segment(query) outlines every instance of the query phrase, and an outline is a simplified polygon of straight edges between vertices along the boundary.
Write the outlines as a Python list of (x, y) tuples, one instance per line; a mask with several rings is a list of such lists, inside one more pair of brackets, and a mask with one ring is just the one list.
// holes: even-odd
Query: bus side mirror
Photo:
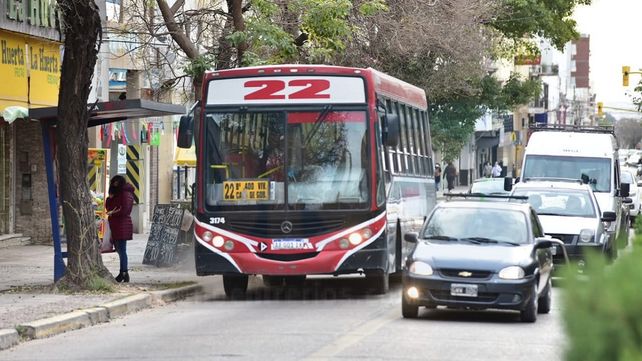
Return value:
[(511, 177), (505, 177), (504, 180), (504, 189), (507, 193), (508, 192), (512, 191), (513, 185), (513, 178)]
[(177, 146), (180, 148), (188, 149), (191, 148), (193, 139), (193, 118), (190, 116), (181, 116), (180, 120), (178, 133)]
[(396, 147), (398, 144), (400, 132), (400, 120), (398, 115), (389, 113), (384, 114), (383, 135), (383, 141), (384, 145), (391, 147)]

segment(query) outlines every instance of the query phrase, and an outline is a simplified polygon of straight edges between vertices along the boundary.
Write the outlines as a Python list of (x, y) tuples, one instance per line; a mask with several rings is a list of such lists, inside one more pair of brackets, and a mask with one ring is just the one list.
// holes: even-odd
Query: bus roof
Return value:
[(536, 132), (532, 134), (529, 140), (525, 151), (525, 155), (534, 154), (560, 156), (595, 157), (612, 157), (617, 148), (617, 144), (614, 136), (607, 133), (587, 133), (547, 131), (545, 132)]
[(324, 65), (288, 64), (281, 65), (272, 65), (238, 68), (206, 72), (204, 78), (205, 83), (213, 79), (222, 78), (248, 77), (261, 76), (276, 76), (306, 74), (329, 75), (356, 76), (364, 77), (370, 85), (369, 90), (393, 99), (398, 100), (423, 110), (427, 109), (427, 103), (425, 91), (418, 87), (371, 68), (358, 68)]

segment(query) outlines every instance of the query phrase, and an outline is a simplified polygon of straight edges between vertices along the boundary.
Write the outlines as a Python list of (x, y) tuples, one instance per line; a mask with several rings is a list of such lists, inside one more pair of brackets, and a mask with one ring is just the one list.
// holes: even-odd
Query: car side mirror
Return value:
[(513, 178), (511, 177), (505, 177), (504, 180), (504, 190), (508, 192), (512, 191), (513, 185)]
[(628, 197), (630, 193), (630, 184), (626, 183), (621, 183), (620, 188), (620, 192), (619, 196), (622, 197)]
[(603, 212), (601, 220), (604, 222), (612, 222), (616, 221), (617, 217), (616, 213), (612, 211), (606, 211), (604, 212)]
[(569, 260), (568, 255), (565, 248), (565, 244), (561, 240), (554, 238), (537, 238), (534, 249), (544, 249), (554, 247), (558, 247), (563, 253), (566, 264), (569, 264)]
[(633, 200), (629, 197), (627, 197), (623, 199), (623, 203), (625, 204), (629, 204), (633, 203)]
[(642, 187), (642, 182), (638, 182), (637, 185), (638, 187)]
[(413, 243), (417, 243), (418, 241), (418, 233), (416, 232), (409, 232), (404, 235), (404, 239), (406, 242)]
[(179, 148), (187, 149), (191, 148), (193, 139), (193, 117), (185, 115), (187, 116), (181, 116), (179, 126), (177, 144)]
[(400, 132), (400, 120), (398, 115), (390, 113), (386, 113), (383, 118), (383, 141), (384, 145), (391, 147), (395, 147), (398, 145)]

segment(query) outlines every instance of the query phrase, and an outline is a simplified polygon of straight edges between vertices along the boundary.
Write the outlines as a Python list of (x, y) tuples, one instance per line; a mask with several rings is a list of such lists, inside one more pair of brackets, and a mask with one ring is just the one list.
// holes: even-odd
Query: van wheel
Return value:
[(248, 285), (248, 281), (249, 277), (246, 275), (223, 275), (223, 282), (225, 293), (228, 298), (235, 299), (240, 299), (245, 297), (247, 291)]
[(370, 287), (374, 289), (374, 294), (386, 294), (389, 289), (389, 275), (386, 271), (380, 270), (374, 270), (366, 273), (366, 281)]

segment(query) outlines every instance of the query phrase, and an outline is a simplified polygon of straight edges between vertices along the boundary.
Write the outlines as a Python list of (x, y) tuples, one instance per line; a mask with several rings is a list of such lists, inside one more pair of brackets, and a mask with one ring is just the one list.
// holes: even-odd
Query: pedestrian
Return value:
[(441, 180), (441, 168), (439, 164), (436, 164), (435, 167), (435, 171), (434, 175), (436, 191), (439, 191), (440, 184)]
[(483, 177), (488, 178), (489, 178), (492, 176), (492, 172), (493, 168), (490, 164), (491, 163), (487, 161), (484, 163), (483, 172)]
[(454, 182), (457, 175), (457, 171), (453, 164), (449, 161), (446, 166), (445, 171), (447, 183), (448, 191), (450, 192), (453, 188), (454, 190)]
[(504, 167), (503, 161), (499, 161), (500, 173), (500, 177), (506, 177), (507, 175), (507, 169), (505, 168)]
[(133, 239), (133, 225), (131, 217), (131, 213), (134, 199), (134, 189), (132, 185), (126, 182), (125, 178), (119, 174), (110, 179), (109, 194), (105, 204), (108, 216), (108, 220), (112, 236), (112, 241), (119, 256), (120, 262), (119, 274), (114, 278), (118, 282), (129, 282), (130, 278), (128, 272), (128, 260), (126, 248), (127, 241)]
[(495, 162), (495, 164), (492, 169), (492, 177), (500, 177), (502, 169), (498, 162)]

